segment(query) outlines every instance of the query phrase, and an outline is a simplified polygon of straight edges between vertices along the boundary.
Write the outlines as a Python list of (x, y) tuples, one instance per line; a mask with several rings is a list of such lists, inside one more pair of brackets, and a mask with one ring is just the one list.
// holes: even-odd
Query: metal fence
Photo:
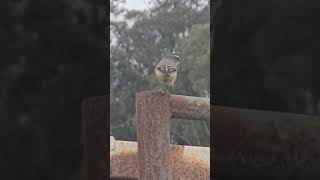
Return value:
[[(176, 179), (179, 174), (183, 174), (193, 173), (193, 176), (197, 177), (197, 174), (190, 170), (190, 164), (195, 160), (187, 161), (184, 159), (178, 159), (177, 156), (184, 156), (189, 153), (195, 155), (205, 152), (205, 171), (201, 171), (198, 179), (209, 179), (209, 157), (209, 148), (201, 147), (180, 146), (170, 145), (170, 119), (175, 118), (180, 118), (194, 120), (210, 120), (210, 104), (208, 98), (203, 98), (186, 96), (172, 95), (164, 95), (160, 92), (148, 91), (136, 93), (137, 132), (138, 142), (137, 141), (136, 167), (139, 180), (163, 180)], [(108, 168), (109, 170), (110, 155), (108, 150), (109, 136), (107, 116), (109, 111), (109, 96), (101, 96), (87, 99), (82, 102), (82, 118), (84, 153), (84, 169), (86, 173), (86, 179), (94, 180), (117, 179), (129, 179), (134, 177), (109, 177)], [(171, 171), (171, 169), (183, 168), (178, 173), (174, 173), (174, 178)], [(176, 161), (181, 161), (179, 167), (169, 167)], [(199, 164), (194, 164), (195, 170), (198, 168)], [(119, 176), (122, 176), (120, 172)]]
[(180, 118), (194, 120), (210, 120), (210, 102), (208, 98), (203, 98), (186, 96), (172, 95), (164, 95), (160, 92), (147, 91), (143, 92), (136, 93), (137, 132), (138, 144), (139, 180), (168, 180), (172, 179), (172, 175), (170, 165), (170, 118)]
[[(214, 170), (213, 175), (218, 179), (264, 179), (289, 179), (294, 177), (298, 179), (319, 179), (320, 155), (320, 117), (297, 114), (268, 111), (243, 109), (219, 106), (211, 106), (211, 125), (214, 132), (211, 132), (214, 150), (214, 157), (211, 157)], [(141, 92), (136, 94), (136, 98), (138, 137), (138, 142), (133, 145), (133, 152), (138, 151), (134, 156), (135, 160), (133, 166), (138, 172), (135, 178), (152, 180), (153, 179), (170, 179), (175, 172), (170, 171), (176, 167), (170, 167), (170, 162), (176, 155), (176, 149), (178, 153), (189, 148), (171, 148), (169, 141), (170, 137), (169, 122), (172, 117), (199, 120), (210, 120), (210, 110), (209, 99), (176, 95), (164, 96), (157, 92)], [(87, 99), (82, 103), (82, 112), (84, 155), (84, 170), (88, 180), (101, 180), (110, 179), (108, 170), (109, 168), (110, 156), (108, 148), (110, 139), (108, 127), (109, 96), (101, 96)], [(120, 166), (127, 162), (121, 161)], [(189, 171), (181, 171), (182, 174)], [(203, 152), (201, 149), (196, 152)]]

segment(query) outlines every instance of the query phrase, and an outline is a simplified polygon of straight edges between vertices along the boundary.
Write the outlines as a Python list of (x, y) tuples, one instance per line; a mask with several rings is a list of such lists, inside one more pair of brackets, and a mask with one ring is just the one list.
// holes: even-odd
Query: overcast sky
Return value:
[[(143, 10), (148, 8), (149, 7), (150, 7), (148, 3), (150, 1), (148, 0), (126, 0), (125, 4), (124, 5), (125, 8), (131, 10)], [(112, 44), (116, 43), (116, 40), (113, 34), (111, 33), (110, 32), (111, 40), (112, 40), (111, 43)], [(119, 16), (115, 19), (122, 19), (122, 16)], [(110, 19), (114, 19), (115, 18), (114, 16), (110, 16)]]
[(138, 10), (142, 10), (146, 9), (149, 5), (148, 2), (150, 1), (146, 0), (126, 0), (125, 6), (126, 8), (131, 10), (133, 9)]

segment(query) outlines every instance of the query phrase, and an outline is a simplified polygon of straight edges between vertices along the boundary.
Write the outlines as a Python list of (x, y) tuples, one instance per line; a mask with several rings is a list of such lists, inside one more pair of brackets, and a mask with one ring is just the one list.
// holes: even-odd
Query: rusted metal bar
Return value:
[(116, 177), (110, 177), (110, 180), (138, 180), (138, 178), (134, 178), (124, 177), (120, 177), (114, 176)]
[[(189, 179), (206, 180), (210, 179), (210, 148), (208, 147), (189, 146), (179, 145), (170, 145), (170, 160), (172, 176), (172, 180)], [(130, 141), (126, 141), (112, 140), (110, 148), (110, 161), (111, 165), (110, 169), (111, 177), (115, 176), (125, 178), (138, 178), (138, 160), (137, 156), (138, 150), (137, 146), (138, 146), (137, 142)]]
[(215, 165), (214, 174), (217, 179), (277, 179), (320, 179), (320, 118), (315, 116), (311, 116), (296, 114), (267, 111), (242, 109), (217, 106), (213, 106), (213, 111), (211, 124), (213, 128), (213, 145), (215, 153), (213, 160)]
[(108, 96), (100, 96), (87, 99), (82, 102), (82, 122), (84, 158), (85, 173), (86, 179), (91, 180), (105, 180), (109, 178), (108, 168), (107, 164), (109, 163), (109, 155), (107, 149), (109, 142), (109, 138), (107, 120), (107, 115), (109, 104)]
[(164, 95), (160, 92), (140, 92), (136, 94), (136, 104), (137, 126), (138, 151), (139, 161), (139, 180), (171, 180), (170, 173), (169, 155), (170, 141), (170, 125), (169, 121), (172, 114), (171, 113), (169, 101), (170, 96)]
[(172, 117), (177, 118), (187, 119), (198, 120), (209, 120), (210, 118), (210, 99), (208, 98), (204, 98), (188, 96), (175, 95), (171, 95), (170, 101), (170, 105), (172, 109)]

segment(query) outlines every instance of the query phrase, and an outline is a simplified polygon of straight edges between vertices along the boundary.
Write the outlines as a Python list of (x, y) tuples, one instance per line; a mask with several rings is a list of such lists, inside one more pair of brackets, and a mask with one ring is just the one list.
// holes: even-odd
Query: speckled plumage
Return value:
[(170, 87), (170, 89), (172, 88), (176, 80), (177, 76), (177, 66), (175, 60), (171, 58), (173, 57), (168, 56), (166, 57), (164, 57), (158, 64), (155, 69), (156, 78), (164, 85)]

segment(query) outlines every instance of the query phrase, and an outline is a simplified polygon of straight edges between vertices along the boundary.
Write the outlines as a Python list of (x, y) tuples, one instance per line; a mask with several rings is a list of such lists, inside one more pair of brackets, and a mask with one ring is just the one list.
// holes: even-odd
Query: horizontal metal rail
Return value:
[(170, 105), (172, 113), (172, 117), (174, 118), (178, 118), (196, 120), (210, 120), (210, 100), (209, 98), (205, 98), (188, 96), (175, 95), (171, 95), (170, 100)]
[[(172, 169), (172, 175), (173, 179), (210, 179), (210, 148), (208, 147), (187, 146), (179, 145), (170, 145), (170, 162)], [(138, 179), (138, 155), (137, 157), (138, 150), (138, 146), (137, 142), (129, 141), (119, 141), (112, 138), (110, 145), (110, 173), (111, 179), (116, 177)]]

